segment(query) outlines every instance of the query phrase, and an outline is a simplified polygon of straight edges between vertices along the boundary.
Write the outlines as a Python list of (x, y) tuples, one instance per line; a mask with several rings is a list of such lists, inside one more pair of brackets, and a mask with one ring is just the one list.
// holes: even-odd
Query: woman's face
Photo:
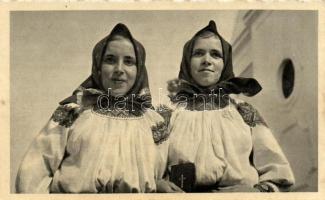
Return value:
[(224, 66), (221, 41), (215, 37), (211, 36), (206, 38), (198, 38), (195, 42), (193, 50), (191, 57), (191, 74), (194, 80), (201, 86), (207, 87), (217, 83), (221, 75)]
[(102, 64), (101, 69), (101, 78), (103, 86), (107, 91), (110, 88), (111, 93), (110, 94), (114, 96), (123, 96), (131, 89), (135, 82), (137, 73), (136, 58), (134, 48), (132, 44), (129, 40), (119, 36), (116, 36), (116, 38), (108, 43), (106, 51), (104, 55)]

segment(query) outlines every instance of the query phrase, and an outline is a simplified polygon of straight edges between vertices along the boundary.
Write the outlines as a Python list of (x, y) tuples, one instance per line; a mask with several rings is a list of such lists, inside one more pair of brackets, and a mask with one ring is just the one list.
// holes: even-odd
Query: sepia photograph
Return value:
[(212, 9), (114, 10), (13, 10), (9, 11), (9, 64), (9, 136), (8, 175), (10, 180), (6, 183), (10, 194), (109, 193), (183, 193), (208, 193), (211, 197), (228, 194), (269, 193), (316, 193), (320, 192), (319, 139), (319, 87), (320, 10), (310, 9)]

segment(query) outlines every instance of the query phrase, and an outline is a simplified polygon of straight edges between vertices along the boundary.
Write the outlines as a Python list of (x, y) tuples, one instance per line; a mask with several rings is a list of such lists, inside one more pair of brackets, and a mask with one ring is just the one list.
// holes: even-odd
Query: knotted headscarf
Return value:
[[(249, 78), (235, 77), (233, 72), (232, 55), (232, 48), (230, 44), (218, 33), (217, 28), (215, 22), (211, 20), (208, 25), (199, 31), (184, 45), (182, 61), (180, 67), (180, 71), (178, 76), (178, 80), (170, 81), (169, 83), (168, 90), (173, 93), (170, 97), (172, 102), (176, 103), (180, 100), (179, 96), (185, 96), (191, 99), (195, 94), (206, 95), (211, 94), (211, 91), (220, 92), (222, 96), (230, 94), (239, 94), (241, 93), (247, 96), (253, 96), (257, 94), (262, 88), (258, 82), (254, 78)], [(193, 49), (196, 41), (204, 32), (210, 32), (216, 35), (220, 39), (222, 46), (223, 60), (224, 66), (220, 77), (218, 82), (208, 87), (204, 87), (199, 85), (193, 78), (191, 74), (191, 58)]]
[[(113, 29), (109, 35), (104, 38), (96, 44), (93, 50), (92, 57), (92, 68), (91, 75), (75, 90), (71, 96), (67, 98), (60, 102), (61, 106), (68, 103), (73, 103), (82, 104), (82, 106), (89, 106), (94, 105), (98, 103), (98, 99), (100, 95), (107, 94), (107, 89), (103, 88), (101, 77), (101, 68), (104, 56), (108, 43), (114, 39), (114, 36), (121, 36), (125, 38), (130, 40), (133, 45), (136, 57), (136, 61), (137, 73), (135, 82), (133, 86), (123, 97), (128, 101), (127, 105), (131, 106), (132, 104), (132, 108), (128, 109), (132, 114), (137, 115), (141, 115), (145, 109), (152, 107), (151, 100), (151, 96), (149, 88), (147, 71), (145, 64), (146, 55), (145, 50), (142, 44), (135, 39), (133, 37), (128, 28), (124, 24), (118, 23)], [(109, 100), (111, 103), (115, 101), (121, 100), (111, 96), (109, 96)]]

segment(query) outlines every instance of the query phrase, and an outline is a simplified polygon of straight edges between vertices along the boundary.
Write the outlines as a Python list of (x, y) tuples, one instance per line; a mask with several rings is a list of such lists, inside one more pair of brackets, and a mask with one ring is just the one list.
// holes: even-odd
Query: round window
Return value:
[(291, 59), (285, 59), (282, 63), (280, 68), (282, 76), (281, 78), (282, 80), (282, 92), (284, 97), (287, 98), (292, 94), (294, 87), (295, 72), (293, 63)]

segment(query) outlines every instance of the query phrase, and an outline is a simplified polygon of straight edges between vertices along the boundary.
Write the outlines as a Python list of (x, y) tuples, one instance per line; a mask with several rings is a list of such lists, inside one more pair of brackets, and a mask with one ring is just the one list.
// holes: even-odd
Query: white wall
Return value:
[[(296, 190), (303, 191), (317, 191), (317, 123), (317, 58), (317, 44), (318, 40), (317, 35), (317, 12), (311, 11), (267, 11), (260, 16), (260, 21), (256, 19), (251, 28), (251, 39), (244, 55), (248, 51), (249, 56), (242, 57), (234, 55), (236, 65), (247, 62), (247, 59), (253, 63), (253, 72), (254, 76), (261, 84), (263, 88), (262, 92), (253, 98), (247, 98), (247, 100), (253, 103), (260, 111), (267, 121), (274, 133), (288, 158), (292, 166), (297, 181)], [(281, 81), (279, 71), (280, 64), (284, 58), (290, 58), (293, 62), (295, 69), (295, 80), (294, 89), (292, 94), (287, 100), (283, 97), (281, 89)]]

